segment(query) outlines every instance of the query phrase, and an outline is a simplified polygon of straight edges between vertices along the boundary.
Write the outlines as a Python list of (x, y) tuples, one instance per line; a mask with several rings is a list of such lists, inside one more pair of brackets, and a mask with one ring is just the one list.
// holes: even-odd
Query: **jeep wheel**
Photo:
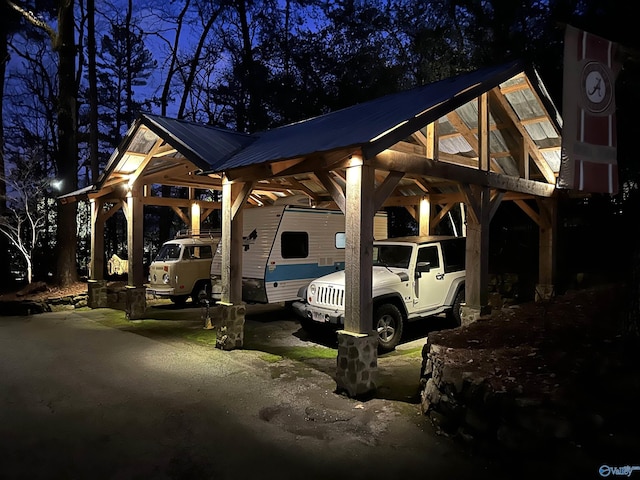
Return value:
[(461, 326), (461, 312), (462, 304), (465, 300), (465, 294), (464, 289), (460, 289), (457, 293), (453, 303), (450, 313), (449, 311), (447, 316), (455, 328), (456, 327)]
[(401, 313), (395, 305), (391, 304), (384, 304), (375, 309), (373, 326), (378, 336), (378, 348), (380, 352), (388, 352), (394, 350), (401, 338), (403, 329), (403, 322)]

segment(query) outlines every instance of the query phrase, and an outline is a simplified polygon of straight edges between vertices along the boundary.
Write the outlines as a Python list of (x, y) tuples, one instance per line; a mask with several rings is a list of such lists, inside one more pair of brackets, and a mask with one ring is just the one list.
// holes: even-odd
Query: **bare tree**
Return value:
[(48, 207), (47, 190), (50, 184), (49, 179), (43, 175), (40, 159), (32, 158), (26, 161), (20, 162), (18, 167), (14, 168), (7, 177), (1, 175), (0, 182), (7, 193), (2, 198), (6, 205), (5, 213), (0, 216), (0, 231), (9, 242), (10, 246), (16, 249), (25, 263), (28, 284), (32, 282), (33, 274), (33, 252), (37, 245), (45, 224)]
[[(58, 102), (57, 121), (58, 149), (56, 159), (57, 172), (60, 179), (62, 192), (66, 193), (76, 190), (78, 185), (77, 174), (78, 163), (77, 140), (76, 101), (78, 89), (75, 66), (76, 53), (74, 15), (74, 0), (57, 0), (57, 14), (56, 29), (50, 25), (34, 12), (9, 0), (5, 0), (12, 8), (21, 14), (24, 19), (34, 26), (46, 32), (50, 39), (52, 48), (58, 55)], [(78, 280), (76, 261), (77, 244), (76, 235), (77, 222), (76, 218), (77, 206), (73, 201), (66, 203), (58, 203), (57, 228), (57, 267), (55, 277), (56, 283), (63, 286), (68, 285)]]

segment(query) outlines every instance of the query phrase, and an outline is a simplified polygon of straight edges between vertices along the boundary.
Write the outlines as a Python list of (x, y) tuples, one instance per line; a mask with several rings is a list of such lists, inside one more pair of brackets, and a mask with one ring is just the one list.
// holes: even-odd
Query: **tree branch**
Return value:
[(17, 12), (30, 23), (36, 27), (41, 29), (45, 31), (49, 36), (51, 40), (54, 49), (57, 48), (58, 36), (55, 30), (48, 24), (43, 20), (37, 17), (32, 11), (26, 10), (22, 7), (14, 3), (10, 0), (5, 0), (8, 6)]

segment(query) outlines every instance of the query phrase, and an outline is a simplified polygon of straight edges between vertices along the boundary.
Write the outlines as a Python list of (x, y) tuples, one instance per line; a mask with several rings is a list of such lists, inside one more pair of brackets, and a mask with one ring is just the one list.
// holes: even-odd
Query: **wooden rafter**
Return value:
[(502, 92), (502, 94), (497, 94), (493, 96), (497, 104), (502, 107), (502, 110), (510, 120), (514, 128), (518, 131), (519, 135), (523, 138), (524, 142), (528, 149), (530, 154), (536, 165), (548, 183), (556, 185), (555, 173), (554, 173), (540, 153), (535, 144), (524, 127), (521, 124), (516, 114)]
[(456, 182), (480, 185), (506, 191), (512, 191), (544, 197), (551, 196), (555, 189), (555, 185), (498, 174), (491, 172), (483, 172), (469, 168), (439, 162), (413, 155), (388, 150), (378, 154), (372, 162), (375, 167), (391, 171), (396, 170), (404, 173), (429, 176), (447, 179)]

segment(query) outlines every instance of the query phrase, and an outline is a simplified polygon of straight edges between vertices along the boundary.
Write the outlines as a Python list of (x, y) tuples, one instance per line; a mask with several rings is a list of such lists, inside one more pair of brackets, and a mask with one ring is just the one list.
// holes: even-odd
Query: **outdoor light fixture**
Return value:
[(358, 155), (351, 155), (348, 161), (348, 165), (349, 167), (362, 166), (364, 163), (362, 157)]

